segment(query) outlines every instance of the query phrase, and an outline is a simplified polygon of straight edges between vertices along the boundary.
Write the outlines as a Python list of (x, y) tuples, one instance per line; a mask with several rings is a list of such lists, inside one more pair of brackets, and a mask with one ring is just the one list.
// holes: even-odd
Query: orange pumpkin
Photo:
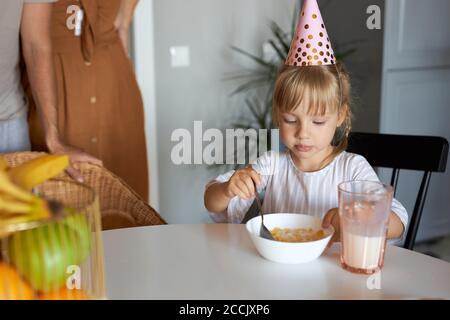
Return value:
[(50, 293), (44, 293), (39, 296), (39, 300), (90, 300), (89, 296), (84, 292), (80, 290), (75, 289), (71, 290), (65, 288), (58, 291), (48, 292)]
[(34, 298), (34, 294), (32, 289), (20, 276), (14, 268), (4, 263), (0, 263), (0, 300), (30, 300)]

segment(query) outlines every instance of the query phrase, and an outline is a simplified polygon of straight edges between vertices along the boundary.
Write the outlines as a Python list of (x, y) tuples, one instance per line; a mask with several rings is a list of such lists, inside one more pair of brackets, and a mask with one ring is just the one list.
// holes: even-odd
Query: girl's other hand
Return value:
[(333, 226), (335, 231), (327, 246), (327, 248), (331, 246), (334, 242), (339, 242), (340, 240), (340, 221), (339, 217), (338, 208), (333, 208), (328, 211), (324, 217), (322, 221), (322, 226), (323, 228), (327, 228), (331, 225)]
[(255, 183), (257, 187), (261, 182), (260, 176), (252, 167), (248, 167), (236, 171), (227, 183), (226, 188), (226, 193), (227, 197), (232, 198), (236, 196), (240, 197), (241, 199), (248, 200), (254, 198), (256, 190), (255, 189)]

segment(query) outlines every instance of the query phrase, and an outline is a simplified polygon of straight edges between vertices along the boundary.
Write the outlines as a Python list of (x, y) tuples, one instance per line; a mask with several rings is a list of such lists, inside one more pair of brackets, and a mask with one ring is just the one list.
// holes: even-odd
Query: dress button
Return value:
[(92, 139), (91, 137), (91, 142), (93, 143), (97, 143), (97, 138), (93, 137)]
[(86, 61), (84, 62), (86, 66), (91, 66), (91, 62), (90, 61)]
[(90, 103), (93, 104), (97, 103), (95, 102), (97, 101), (95, 96), (92, 96), (90, 99)]

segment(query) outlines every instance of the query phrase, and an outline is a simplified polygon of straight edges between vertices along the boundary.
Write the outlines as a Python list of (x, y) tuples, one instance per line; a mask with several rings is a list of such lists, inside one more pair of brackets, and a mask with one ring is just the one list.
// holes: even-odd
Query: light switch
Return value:
[(188, 46), (177, 46), (175, 47), (171, 47), (170, 50), (171, 62), (171, 66), (174, 68), (182, 67), (186, 67), (190, 66), (190, 51)]

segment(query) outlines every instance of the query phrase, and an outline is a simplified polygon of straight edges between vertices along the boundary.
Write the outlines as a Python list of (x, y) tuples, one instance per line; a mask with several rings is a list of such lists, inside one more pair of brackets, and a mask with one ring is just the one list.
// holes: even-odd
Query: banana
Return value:
[(32, 202), (31, 205), (31, 211), (29, 214), (30, 216), (33, 220), (46, 219), (51, 217), (52, 213), (48, 205), (47, 201), (43, 199), (38, 197), (34, 197)]
[(0, 192), (24, 202), (30, 202), (32, 201), (34, 196), (30, 193), (13, 184), (10, 180), (8, 176), (4, 171), (0, 171)]
[(33, 187), (42, 183), (45, 181), (54, 177), (63, 171), (69, 164), (69, 157), (66, 155), (47, 155), (31, 160), (16, 167), (9, 169), (8, 174), (12, 182), (26, 190), (31, 191)]
[(29, 204), (18, 201), (10, 200), (9, 201), (3, 197), (0, 196), (0, 215), (3, 219), (4, 215), (11, 214), (29, 214), (32, 210), (32, 206)]
[(52, 214), (48, 206), (47, 202), (43, 199), (36, 197), (35, 196), (31, 203), (25, 203), (14, 201), (8, 201), (2, 200), (2, 195), (0, 195), (0, 232), (5, 229), (5, 226), (23, 223), (40, 220), (44, 220), (50, 218), (51, 214)]
[(7, 170), (9, 166), (6, 160), (1, 156), (0, 157), (0, 170), (4, 170), (3, 171)]
[(8, 169), (6, 161), (0, 156), (0, 232), (5, 232), (8, 226), (16, 224), (51, 218), (52, 212), (47, 201), (31, 193), (31, 189), (35, 186), (55, 176), (64, 170), (69, 165), (69, 157), (65, 155), (47, 155), (27, 162), (17, 167)]

